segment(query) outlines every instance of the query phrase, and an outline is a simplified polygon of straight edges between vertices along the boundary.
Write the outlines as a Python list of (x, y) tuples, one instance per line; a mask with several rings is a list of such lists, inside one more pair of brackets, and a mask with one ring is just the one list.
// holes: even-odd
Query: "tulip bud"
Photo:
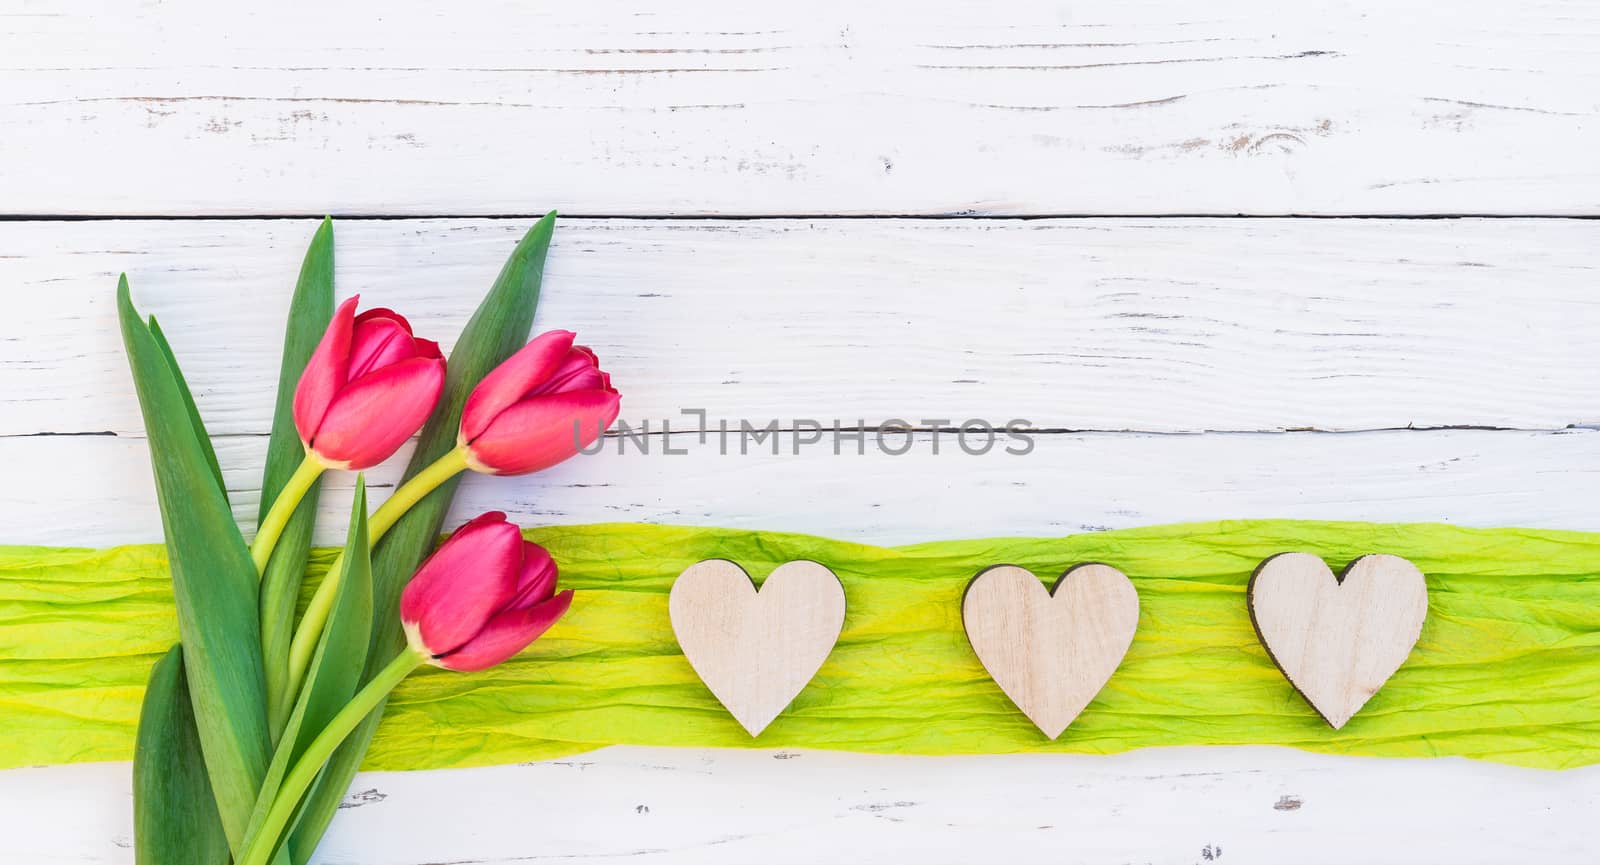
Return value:
[(359, 470), (372, 467), (388, 458), (421, 427), (431, 413), (443, 387), (445, 363), (436, 342), (415, 338), (406, 319), (391, 310), (379, 308), (354, 315), (358, 297), (352, 297), (339, 306), (297, 385), (293, 406), (296, 428), (306, 449), (328, 468)]
[(464, 407), (457, 444), (466, 451), (468, 467), (488, 474), (517, 475), (538, 471), (566, 460), (595, 441), (618, 416), (621, 397), (589, 348), (573, 345), (575, 333), (559, 330), (543, 333), (485, 376), (470, 395)]
[(464, 525), (422, 564), (403, 592), (400, 607), (401, 618), (410, 646), (435, 666), (458, 671), (478, 671), (497, 665), (523, 650), (557, 621), (570, 607), (573, 591), (556, 592), (557, 568), (549, 553), (540, 545), (524, 540), (518, 527), (506, 521), (505, 513), (489, 511)]

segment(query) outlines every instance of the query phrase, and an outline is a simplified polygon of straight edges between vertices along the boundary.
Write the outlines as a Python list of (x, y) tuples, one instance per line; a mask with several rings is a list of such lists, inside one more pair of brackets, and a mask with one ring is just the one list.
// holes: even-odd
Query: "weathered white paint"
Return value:
[[(1449, 759), (1333, 758), (1274, 748), (1159, 749), (1112, 756), (1025, 755), (935, 758), (772, 751), (707, 751), (618, 747), (557, 761), (479, 769), (360, 775), (319, 854), (326, 865), (499, 865), (551, 861), (704, 865), (851, 863), (1120, 863), (1124, 862), (1343, 865), (1352, 862), (1403, 862), (1499, 865), (1506, 862), (1594, 862), (1593, 814), (1600, 805), (1600, 766), (1555, 773)], [(0, 864), (93, 863), (132, 865), (128, 764), (115, 763), (0, 771)]]
[[(558, 229), (537, 326), (574, 328), (598, 352), (624, 392), (623, 419), (690, 426), (680, 409), (704, 408), (712, 420), (863, 422), (1023, 418), (1040, 428), (1161, 431), (1396, 428), (1460, 425), (1549, 429), (1600, 422), (1600, 222), (1577, 220), (1425, 220), (651, 221), (565, 220)], [(127, 376), (113, 302), (116, 273), (127, 270), (140, 309), (160, 316), (213, 433), (256, 434), (268, 429), (288, 296), (315, 223), (303, 221), (0, 222), (0, 283), (15, 301), (0, 320), (0, 435), (109, 431), (137, 434), (143, 427)], [(451, 344), (529, 220), (341, 221), (336, 227), (339, 291), (411, 314), (419, 331)]]
[[(946, 433), (937, 457), (925, 432), (908, 455), (833, 455), (830, 443), (721, 457), (716, 436), (671, 435), (683, 455), (613, 451), (529, 479), (469, 479), (453, 519), (501, 506), (527, 524), (631, 520), (779, 529), (883, 543), (982, 535), (1040, 535), (1208, 518), (1267, 516), (1589, 528), (1599, 525), (1600, 430), (1558, 428), (1598, 418), (1594, 223), (1558, 220), (1381, 222), (1167, 220), (655, 222), (565, 221), (551, 263), (541, 326), (576, 326), (623, 382), (631, 419), (671, 417), (684, 405), (732, 419), (1030, 418), (1038, 425), (1113, 431), (1039, 434), (1030, 456), (965, 456)], [(1497, 861), (1514, 852), (1559, 863), (1594, 857), (1586, 821), (1600, 789), (1594, 772), (1540, 773), (1455, 761), (1359, 761), (1268, 749), (1151, 752), (1112, 758), (882, 758), (617, 749), (554, 764), (363, 777), (327, 848), (328, 863), (519, 862), (547, 857), (669, 862), (902, 861), (1203, 861), (1207, 850), (1231, 861)], [(0, 279), (14, 299), (0, 331), (0, 460), (13, 471), (0, 496), (6, 543), (107, 544), (159, 539), (148, 464), (110, 309), (114, 272), (130, 270), (140, 304), (163, 317), (210, 421), (242, 524), (251, 524), (283, 304), (312, 223), (254, 221), (0, 224)], [(449, 342), (527, 220), (343, 222), (339, 229), (340, 290), (404, 308)], [(0, 773), (0, 862), (130, 862), (126, 766), (63, 766)], [(1405, 427), (1411, 424), (1525, 427), (1529, 429), (1170, 435), (1115, 430)], [(324, 499), (324, 541), (334, 541), (350, 491), (342, 476)], [(378, 496), (394, 482), (399, 461), (373, 473)]]
[[(828, 444), (726, 457), (690, 432), (670, 436), (686, 455), (604, 453), (527, 479), (470, 479), (454, 517), (503, 506), (520, 522), (554, 524), (618, 519), (779, 529), (883, 543), (984, 535), (1039, 535), (1217, 517), (1278, 516), (1596, 528), (1600, 430), (1557, 428), (1596, 421), (1595, 224), (1560, 220), (1382, 222), (1129, 220), (1010, 222), (674, 222), (566, 221), (552, 258), (541, 326), (577, 326), (623, 383), (631, 419), (673, 417), (682, 405), (732, 419), (1030, 418), (1040, 425), (1114, 431), (1040, 434), (1032, 455), (971, 457), (923, 432), (909, 455), (834, 456)], [(1110, 758), (901, 758), (616, 750), (551, 764), (362, 777), (326, 848), (327, 863), (528, 862), (546, 857), (665, 862), (847, 861), (1192, 862), (1219, 855), (1241, 862), (1593, 860), (1588, 820), (1600, 794), (1594, 770), (1547, 774), (1458, 761), (1365, 761), (1267, 749), (1149, 752)], [(251, 524), (282, 308), (311, 223), (247, 221), (0, 224), (0, 280), (13, 300), (0, 331), (0, 461), (12, 468), (0, 500), (6, 542), (108, 544), (159, 539), (144, 442), (110, 314), (114, 272), (129, 269), (141, 305), (162, 316), (212, 424), (241, 523)], [(346, 222), (339, 227), (340, 290), (421, 312), (418, 326), (452, 336), (527, 220)], [(63, 766), (0, 773), (0, 863), (130, 863), (126, 766)], [(1404, 427), (1408, 425), (1500, 425), (1527, 429), (1172, 435), (1128, 430)], [(325, 497), (324, 541), (332, 541), (350, 495), (345, 477)], [(381, 496), (399, 463), (373, 473)]]
[[(1269, 517), (1311, 519), (1450, 522), (1475, 526), (1515, 526), (1593, 530), (1600, 527), (1600, 431), (1459, 431), (1177, 436), (1114, 434), (1037, 435), (1030, 455), (1008, 455), (1002, 443), (984, 457), (963, 454), (953, 433), (943, 434), (935, 456), (931, 434), (919, 434), (910, 451), (896, 457), (878, 450), (876, 433), (868, 432), (863, 456), (847, 438), (836, 457), (831, 433), (795, 453), (792, 433), (770, 440), (742, 455), (733, 435), (725, 457), (715, 432), (702, 446), (694, 434), (673, 434), (671, 446), (686, 453), (667, 456), (658, 436), (645, 456), (630, 440), (621, 456), (615, 439), (602, 454), (579, 458), (541, 474), (520, 478), (468, 477), (454, 503), (451, 526), (494, 508), (529, 526), (631, 521), (793, 531), (869, 543), (892, 544), (973, 537), (1042, 536), (1200, 520)], [(160, 542), (161, 530), (145, 441), (134, 437), (0, 437), (0, 465), (7, 465), (7, 483), (0, 487), (0, 542), (70, 545)], [(220, 438), (217, 448), (239, 524), (253, 531), (265, 436)], [(319, 543), (339, 545), (351, 502), (351, 476), (331, 475), (320, 503)], [(373, 504), (387, 497), (404, 465), (403, 454), (370, 473)], [(883, 443), (895, 452), (906, 446), (903, 434), (889, 433)]]
[[(294, 213), (899, 214), (1443, 213), (1594, 214), (1600, 206), (1598, 21), (1584, 2), (1351, 2), (1342, 4), (965, 2), (584, 4), (281, 3), (251, 10), (199, 0), (72, 6), (0, 0), (0, 214)], [(689, 455), (584, 459), (532, 480), (468, 482), (457, 515), (504, 503), (527, 523), (631, 519), (788, 529), (884, 543), (974, 535), (1041, 534), (1224, 516), (1284, 516), (1597, 527), (1600, 431), (1535, 432), (1600, 424), (1596, 223), (1548, 220), (1434, 221), (647, 222), (566, 220), (558, 233), (540, 325), (577, 327), (625, 384), (629, 417), (659, 419), (691, 406), (733, 419), (1027, 418), (1046, 428), (1158, 431), (1336, 429), (1469, 425), (1531, 430), (1262, 435), (1048, 435), (1031, 457), (932, 456), (926, 436), (908, 457), (716, 456), (680, 434)], [(1112, 757), (885, 758), (834, 754), (621, 749), (528, 766), (362, 776), (325, 846), (326, 863), (731, 862), (1594, 862), (1600, 772), (1535, 772), (1455, 760), (1361, 760), (1255, 748), (1150, 751)], [(111, 314), (112, 278), (128, 269), (142, 307), (162, 315), (214, 427), (242, 522), (250, 522), (282, 311), (310, 222), (0, 223), (0, 458), (13, 472), (0, 492), (0, 542), (106, 544), (159, 538), (142, 441)], [(400, 306), (449, 342), (528, 219), (340, 223), (340, 290)], [(127, 765), (103, 764), (0, 772), (0, 863), (132, 863)], [(324, 507), (348, 506), (342, 480)]]
[(0, 211), (12, 213), (527, 213), (553, 206), (580, 213), (1593, 213), (1599, 204), (1600, 24), (1586, 2), (1370, 0), (1289, 8), (1267, 0), (1064, 4), (1050, 0), (771, 4), (710, 0), (670, 5), (630, 0), (543, 5), (505, 1), (469, 4), (284, 2), (243, 12), (205, 0), (77, 4), (71, 8), (9, 0), (0, 15)]

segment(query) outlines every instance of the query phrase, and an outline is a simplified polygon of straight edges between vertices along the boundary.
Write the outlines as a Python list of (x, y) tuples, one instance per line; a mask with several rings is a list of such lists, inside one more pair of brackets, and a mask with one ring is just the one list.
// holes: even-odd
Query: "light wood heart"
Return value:
[(1410, 561), (1391, 555), (1368, 555), (1355, 559), (1337, 579), (1320, 557), (1305, 553), (1286, 553), (1271, 557), (1260, 565), (1250, 581), (1248, 591), (1251, 616), (1261, 642), (1291, 684), (1334, 729), (1339, 729), (1377, 692), (1406, 659), (1419, 637), (1429, 604), (1425, 577)]
[(843, 586), (828, 568), (811, 561), (790, 561), (776, 568), (757, 590), (751, 578), (739, 565), (727, 560), (706, 560), (690, 566), (674, 581), (668, 601), (671, 622), (682, 652), (706, 686), (752, 736), (758, 736), (799, 694), (828, 657), (842, 630), (846, 605)]
[(1140, 600), (1130, 580), (1118, 569), (1094, 562), (1068, 569), (1049, 592), (1032, 572), (1009, 564), (983, 570), (968, 586), (961, 611), (969, 641), (982, 664), (1010, 700), (1048, 737), (1055, 740), (1103, 688), (1126, 655), (1137, 626)]

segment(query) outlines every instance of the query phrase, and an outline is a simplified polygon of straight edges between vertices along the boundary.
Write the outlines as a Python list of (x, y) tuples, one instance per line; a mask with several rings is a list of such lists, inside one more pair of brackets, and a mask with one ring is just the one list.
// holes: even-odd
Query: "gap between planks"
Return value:
[[(855, 213), (829, 212), (770, 212), (600, 213), (558, 212), (561, 219), (588, 220), (743, 222), (770, 220), (864, 221), (881, 220), (1044, 221), (1055, 220), (1154, 219), (1265, 220), (1301, 219), (1331, 221), (1363, 220), (1406, 221), (1503, 219), (1508, 220), (1600, 220), (1600, 214), (1568, 214), (1545, 212), (1498, 212), (1494, 213), (1450, 212), (1320, 214), (1316, 213), (1175, 212), (1121, 213), (1067, 212), (1031, 214), (960, 210), (944, 212), (877, 212)], [(347, 221), (472, 220), (538, 220), (547, 212), (472, 213), (468, 212), (402, 213), (328, 211), (324, 212), (208, 213), (0, 213), (0, 222), (193, 221), (260, 221), (321, 219), (325, 217)]]
[[(1291, 435), (1358, 435), (1374, 433), (1427, 433), (1456, 431), (1550, 433), (1600, 430), (1600, 424), (1572, 423), (1553, 427), (1462, 425), (1387, 427), (1356, 429), (1291, 428), (1285, 429), (1171, 431), (1127, 428), (1115, 429), (1018, 427), (1016, 432), (1030, 436), (1082, 435), (1156, 437)], [(847, 435), (883, 433), (887, 435), (914, 434), (960, 435), (961, 431), (958, 427), (851, 425), (837, 428), (823, 427), (821, 433)], [(656, 441), (671, 436), (709, 436), (719, 434), (719, 429), (707, 426), (644, 430), (608, 430), (602, 434), (607, 440), (632, 439), (643, 436)], [(92, 431), (44, 431), (28, 433), (0, 433), (0, 439), (107, 437), (144, 441), (148, 438), (143, 431), (96, 430)], [(811, 433), (818, 431), (810, 428), (783, 427), (771, 428), (763, 426), (744, 431), (746, 436), (755, 435)], [(211, 434), (212, 440), (268, 438), (271, 432), (247, 433), (228, 432)], [(728, 429), (729, 438), (735, 438), (740, 432), (735, 429)], [(1000, 424), (993, 424), (998, 433), (1005, 430)]]

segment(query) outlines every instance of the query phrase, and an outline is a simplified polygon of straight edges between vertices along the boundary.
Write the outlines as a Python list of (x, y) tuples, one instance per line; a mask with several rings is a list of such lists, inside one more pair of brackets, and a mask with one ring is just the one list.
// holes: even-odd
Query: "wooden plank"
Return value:
[[(1395, 428), (1458, 425), (1544, 429), (1600, 423), (1600, 222), (1576, 220), (1205, 220), (701, 221), (565, 220), (557, 231), (537, 326), (574, 328), (599, 353), (624, 394), (623, 420), (692, 427), (681, 409), (705, 409), (709, 421), (863, 423), (1025, 419), (1040, 428), (1160, 431)], [(0, 281), (12, 299), (0, 324), (0, 435), (142, 430), (112, 314), (115, 273), (128, 270), (140, 308), (160, 316), (214, 432), (250, 435), (268, 430), (285, 310), (312, 221), (0, 222)], [(337, 227), (338, 291), (409, 313), (421, 333), (451, 342), (529, 220), (344, 221)]]
[(535, 8), (508, 0), (443, 8), (420, 0), (382, 4), (289, 4), (240, 19), (203, 2), (104, 5), (91, 16), (41, 13), (13, 2), (0, 38), (0, 165), (0, 210), (9, 213), (191, 214), (287, 213), (502, 214), (557, 208), (589, 214), (867, 213), (1150, 214), (1181, 213), (1595, 213), (1600, 197), (1592, 156), (1600, 147), (1600, 24), (1583, 2), (1343, 2), (1288, 16), (1268, 0), (1220, 0), (1198, 12), (1192, 3), (920, 2), (781, 5), (699, 0), (667, 8), (616, 0)]
[[(1442, 522), (1591, 530), (1600, 525), (1600, 431), (1578, 430), (1558, 433), (1465, 431), (1170, 436), (1123, 434), (1038, 435), (1032, 453), (1014, 457), (999, 447), (984, 456), (968, 456), (947, 433), (934, 455), (932, 437), (922, 433), (902, 456), (884, 453), (870, 432), (861, 456), (849, 440), (835, 456), (830, 437), (794, 452), (794, 434), (769, 439), (742, 456), (735, 438), (724, 455), (714, 434), (702, 445), (695, 434), (673, 434), (672, 446), (683, 454), (666, 455), (658, 435), (646, 456), (631, 444), (621, 456), (614, 440), (606, 450), (524, 478), (468, 477), (448, 521), (452, 526), (488, 509), (505, 510), (513, 521), (530, 525), (633, 521), (793, 531), (879, 544), (991, 536), (1046, 536), (1176, 522), (1255, 517)], [(0, 437), (0, 462), (10, 473), (0, 492), (0, 543), (108, 546), (161, 540), (145, 440), (125, 436)], [(219, 439), (218, 453), (238, 521), (249, 531), (254, 525), (265, 436)], [(320, 500), (319, 543), (339, 544), (351, 502), (351, 474), (330, 474)], [(390, 493), (410, 448), (368, 475), (374, 506)], [(894, 452), (903, 449), (904, 437), (892, 433), (884, 442)]]
[[(562, 760), (491, 768), (359, 775), (321, 850), (320, 862), (356, 865), (416, 865), (442, 862), (502, 865), (542, 860), (710, 865), (921, 862), (1096, 863), (1128, 862), (1341, 865), (1352, 862), (1408, 862), (1495, 865), (1506, 862), (1592, 862), (1600, 851), (1587, 827), (1600, 801), (1600, 766), (1554, 773), (1467, 761), (1346, 758), (1256, 747), (1152, 750), (1111, 756), (1033, 755), (926, 758), (812, 752), (613, 748)], [(132, 865), (128, 764), (89, 764), (0, 772), (0, 828), (7, 840), (0, 863), (85, 862)]]

